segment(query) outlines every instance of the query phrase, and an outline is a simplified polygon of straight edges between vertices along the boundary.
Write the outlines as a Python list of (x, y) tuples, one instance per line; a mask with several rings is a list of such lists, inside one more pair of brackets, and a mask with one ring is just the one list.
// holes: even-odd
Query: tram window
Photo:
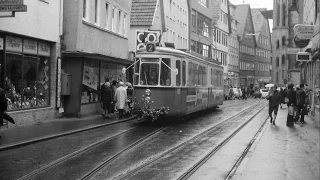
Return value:
[(193, 63), (189, 62), (188, 68), (189, 74), (188, 78), (189, 86), (194, 86), (194, 79), (193, 75), (194, 77), (193, 70)]
[(142, 85), (158, 85), (159, 83), (159, 64), (151, 63), (143, 63), (141, 64), (140, 83)]
[(139, 73), (140, 63), (139, 59), (136, 59), (136, 61), (139, 61), (133, 66), (135, 66), (134, 71), (134, 84), (137, 85), (139, 84)]
[(212, 86), (213, 84), (214, 86), (213, 82), (213, 70), (214, 69), (210, 68), (211, 78), (210, 77), (211, 81), (210, 80)]
[(167, 66), (171, 67), (170, 59), (162, 59), (161, 68), (160, 83), (160, 85), (165, 86), (170, 86), (171, 84), (171, 71)]
[(193, 76), (194, 81), (192, 82), (194, 82), (194, 86), (200, 85), (199, 84), (199, 80), (198, 73), (199, 75), (198, 70), (198, 66), (199, 65), (195, 64), (193, 66), (193, 70), (194, 78)]
[(176, 67), (178, 70), (178, 74), (176, 76), (176, 86), (180, 86), (181, 84), (181, 64), (180, 60), (177, 60), (176, 63)]
[(213, 69), (213, 75), (212, 73), (213, 77), (213, 83), (214, 87), (218, 86), (218, 74), (216, 70), (217, 69)]
[(186, 63), (184, 60), (182, 63), (182, 86), (185, 86), (186, 84)]
[(207, 86), (207, 68), (205, 67), (203, 67), (203, 86)]
[(198, 73), (199, 81), (198, 79), (199, 83), (198, 84), (202, 86), (203, 84), (203, 67), (199, 65), (198, 69)]

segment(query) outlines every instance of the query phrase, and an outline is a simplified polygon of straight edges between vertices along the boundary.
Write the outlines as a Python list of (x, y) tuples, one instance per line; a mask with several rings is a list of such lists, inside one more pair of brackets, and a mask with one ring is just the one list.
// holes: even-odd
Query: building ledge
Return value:
[(105, 32), (109, 33), (124, 39), (127, 40), (128, 40), (128, 37), (126, 37), (117, 33), (114, 32), (98, 26), (89, 22), (85, 21), (87, 20), (82, 20), (83, 24), (84, 24), (97, 29), (102, 31)]

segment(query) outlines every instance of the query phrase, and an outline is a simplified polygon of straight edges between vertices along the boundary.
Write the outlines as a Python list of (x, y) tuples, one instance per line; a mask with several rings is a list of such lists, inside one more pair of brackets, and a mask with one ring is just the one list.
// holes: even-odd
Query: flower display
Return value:
[(169, 108), (170, 107), (163, 107), (165, 106), (159, 107), (157, 107), (153, 104), (156, 102), (152, 100), (150, 96), (151, 94), (151, 90), (149, 89), (147, 89), (143, 95), (140, 103), (136, 103), (134, 104), (140, 105), (141, 110), (141, 114), (139, 114), (139, 120), (141, 121), (150, 122), (154, 122), (160, 119), (167, 114), (168, 114)]

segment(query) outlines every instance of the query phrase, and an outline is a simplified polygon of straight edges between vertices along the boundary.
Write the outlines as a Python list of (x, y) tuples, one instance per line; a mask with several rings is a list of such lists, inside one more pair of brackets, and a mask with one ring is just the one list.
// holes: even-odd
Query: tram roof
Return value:
[(187, 56), (191, 58), (196, 59), (202, 61), (206, 61), (204, 62), (211, 63), (217, 65), (221, 65), (221, 63), (215, 60), (213, 61), (215, 62), (205, 60), (205, 59), (200, 58), (193, 55), (177, 49), (166, 47), (161, 47), (157, 46), (155, 51), (153, 52), (149, 52), (145, 49), (147, 48), (142, 48), (138, 50), (137, 49), (137, 53), (146, 54), (154, 54), (161, 53), (170, 55), (175, 54), (173, 55)]

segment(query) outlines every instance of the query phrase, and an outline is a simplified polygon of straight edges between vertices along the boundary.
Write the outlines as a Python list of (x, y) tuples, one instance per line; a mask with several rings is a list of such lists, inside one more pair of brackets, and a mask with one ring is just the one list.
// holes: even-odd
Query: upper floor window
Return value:
[(87, 2), (88, 4), (88, 0), (83, 0), (83, 18), (86, 19), (88, 18), (88, 7), (89, 9)]
[(95, 7), (94, 7), (95, 9), (94, 14), (95, 12), (94, 17), (94, 22), (97, 23), (98, 23), (98, 0), (95, 0)]
[(279, 40), (277, 40), (276, 45), (276, 49), (279, 49), (280, 44), (279, 46)]
[(282, 55), (282, 63), (284, 66), (285, 62), (285, 55)]
[(282, 38), (282, 46), (285, 46), (286, 44), (286, 39), (284, 35)]
[(205, 7), (208, 8), (208, 0), (198, 0), (199, 4), (200, 4)]
[(210, 19), (199, 13), (198, 12), (197, 25), (198, 34), (202, 34), (204, 36), (209, 37), (210, 32), (209, 31)]
[(191, 21), (192, 25), (192, 30), (195, 31), (196, 31), (196, 11), (194, 10), (192, 10), (192, 14), (191, 18), (192, 22)]
[(277, 57), (276, 60), (276, 65), (278, 68), (279, 64), (279, 57)]

